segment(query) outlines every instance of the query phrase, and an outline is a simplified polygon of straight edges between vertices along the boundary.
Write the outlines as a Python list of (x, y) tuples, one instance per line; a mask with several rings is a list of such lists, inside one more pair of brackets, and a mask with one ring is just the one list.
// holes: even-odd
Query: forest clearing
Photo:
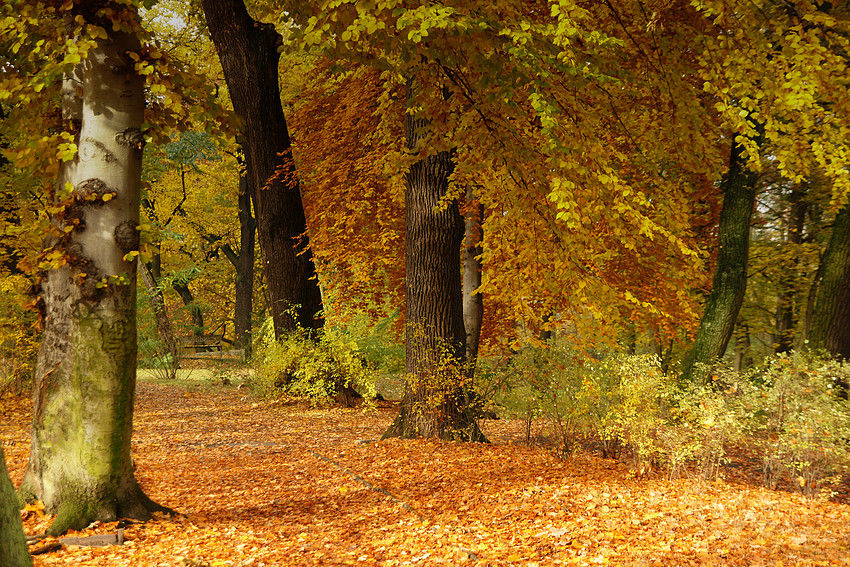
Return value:
[[(729, 467), (726, 481), (706, 482), (687, 476), (669, 481), (660, 471), (640, 480), (626, 461), (602, 459), (587, 452), (559, 460), (549, 449), (525, 445), (522, 422), (511, 420), (486, 420), (481, 428), (494, 443), (487, 445), (425, 440), (377, 440), (392, 418), (395, 409), (310, 409), (301, 404), (259, 399), (235, 387), (175, 386), (142, 380), (139, 385), (133, 452), (140, 482), (153, 498), (180, 513), (124, 527), (124, 546), (92, 547), (69, 546), (34, 557), (35, 565), (234, 567), (292, 565), (475, 565), (479, 566), (616, 565), (850, 565), (850, 511), (846, 491), (837, 502), (805, 498), (797, 494), (758, 487), (757, 470)], [(3, 398), (1, 438), (15, 482), (21, 477), (28, 455), (29, 400)], [(25, 512), (25, 532), (42, 533), (50, 520), (37, 510)], [(115, 532), (114, 521), (82, 531), (82, 535)], [(29, 545), (33, 551), (57, 540), (48, 538)]]

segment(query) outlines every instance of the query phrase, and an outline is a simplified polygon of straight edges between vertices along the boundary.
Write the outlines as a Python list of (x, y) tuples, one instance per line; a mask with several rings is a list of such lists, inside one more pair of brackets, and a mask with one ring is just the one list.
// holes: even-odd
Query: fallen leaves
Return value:
[[(361, 441), (378, 438), (395, 413), (389, 408), (370, 415), (357, 410), (314, 410), (260, 401), (234, 389), (193, 392), (143, 382), (139, 385), (133, 449), (139, 481), (152, 499), (180, 511), (180, 516), (124, 526), (124, 545), (94, 548), (70, 546), (34, 558), (37, 565), (159, 566), (234, 567), (286, 565), (358, 565), (377, 566), (430, 565), (786, 565), (849, 564), (846, 551), (850, 537), (850, 506), (737, 484), (700, 482), (690, 479), (634, 479), (626, 464), (585, 455), (559, 461), (548, 451), (510, 442), (522, 435), (520, 422), (491, 421), (484, 424), (492, 445), (392, 440), (369, 443)], [(2, 407), (0, 415), (15, 415), (15, 422), (4, 421), (0, 433), (14, 481), (19, 481), (26, 463), (28, 440), (26, 412)], [(35, 507), (24, 512), (26, 533), (42, 533), (50, 520)], [(116, 532), (117, 523), (97, 525), (77, 536)], [(30, 548), (50, 543), (43, 539)]]

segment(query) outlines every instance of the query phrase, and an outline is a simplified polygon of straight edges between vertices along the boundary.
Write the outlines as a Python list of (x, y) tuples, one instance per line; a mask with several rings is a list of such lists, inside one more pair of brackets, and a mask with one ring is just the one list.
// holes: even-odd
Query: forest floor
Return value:
[[(376, 441), (395, 415), (391, 404), (367, 413), (358, 409), (309, 409), (302, 405), (261, 400), (238, 388), (172, 385), (142, 380), (138, 389), (133, 452), (139, 481), (150, 497), (180, 513), (125, 527), (125, 545), (102, 547), (70, 546), (35, 556), (35, 565), (214, 567), (313, 565), (399, 566), (404, 565), (850, 565), (850, 506), (844, 503), (806, 499), (796, 494), (760, 488), (745, 478), (710, 482), (689, 478), (669, 480), (662, 474), (638, 480), (627, 462), (602, 459), (585, 452), (561, 461), (545, 448), (524, 445), (524, 423), (507, 420), (485, 420), (483, 430), (494, 443), (486, 445), (425, 441)], [(0, 434), (13, 482), (20, 482), (28, 454), (29, 401), (0, 394)], [(41, 533), (51, 520), (35, 508), (24, 513), (27, 534)], [(92, 526), (81, 535), (115, 532), (115, 523)], [(33, 551), (55, 540), (42, 540), (30, 546)]]

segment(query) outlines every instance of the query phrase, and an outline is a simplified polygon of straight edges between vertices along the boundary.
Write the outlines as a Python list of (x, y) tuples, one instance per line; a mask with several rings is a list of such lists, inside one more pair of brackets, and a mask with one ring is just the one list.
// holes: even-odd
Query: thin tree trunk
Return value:
[(820, 276), (815, 293), (815, 299), (811, 316), (811, 327), (808, 338), (810, 348), (814, 350), (823, 349), (836, 356), (850, 360), (850, 200), (836, 215), (830, 240), (821, 260), (819, 271)]
[[(780, 276), (776, 322), (775, 352), (782, 353), (792, 350), (798, 321), (796, 305), (797, 301), (797, 280), (798, 260), (795, 254)], [(788, 233), (787, 242), (797, 250), (799, 246), (803, 241), (803, 234), (807, 209), (807, 203), (803, 198), (806, 192), (798, 186), (791, 191), (788, 224)]]
[(2, 446), (0, 446), (0, 567), (30, 567), (32, 563), (27, 547), (19, 513), (18, 500), (8, 475)]
[[(443, 202), (454, 165), (450, 152), (444, 151), (415, 162), (405, 176), (405, 277), (406, 325), (405, 334), (406, 384), (399, 414), (383, 437), (432, 437), (478, 441), (485, 440), (476, 422), (471, 404), (468, 376), (464, 369), (465, 358), (465, 338), (459, 258), (465, 224), (455, 199), (446, 206)], [(406, 115), (405, 132), (407, 147), (412, 150), (417, 148), (425, 122)]]
[(176, 377), (179, 360), (179, 352), (178, 343), (174, 335), (170, 319), (168, 315), (161, 289), (150, 268), (144, 262), (139, 262), (138, 265), (142, 275), (142, 279), (150, 299), (160, 339), (163, 343), (165, 354), (169, 356), (168, 378), (172, 379)]
[(53, 535), (84, 527), (94, 521), (112, 521), (121, 516), (147, 520), (151, 512), (160, 508), (144, 495), (134, 477), (130, 455), (136, 372), (136, 261), (125, 260), (127, 253), (138, 250), (139, 197), (143, 139), (144, 81), (134, 70), (134, 63), (125, 53), (139, 51), (139, 40), (132, 34), (114, 31), (111, 24), (98, 22), (110, 36), (91, 49), (73, 78), (66, 79), (65, 115), (74, 121), (81, 117), (76, 161), (64, 165), (59, 183), (73, 185), (76, 204), (53, 218), (60, 229), (79, 218), (78, 227), (55, 242), (54, 248), (65, 252), (68, 264), (48, 270), (41, 283), (44, 306), (44, 331), (34, 378), (34, 409), (30, 461), (19, 493), (26, 500), (41, 499), (48, 513), (57, 514), (47, 533)]
[(236, 268), (234, 327), (237, 348), (243, 349), (246, 358), (250, 358), (252, 342), (252, 328), (251, 321), (253, 305), (254, 262), (255, 234), (256, 227), (254, 219), (251, 213), (251, 193), (247, 178), (243, 175), (240, 179), (239, 200), (240, 244)]
[(217, 48), (234, 109), (244, 123), (242, 134), (246, 151), (248, 179), (255, 189), (255, 209), (258, 231), (276, 336), (280, 338), (298, 325), (308, 329), (319, 329), (323, 325), (321, 296), (312, 255), (306, 241), (306, 222), (299, 184), (292, 156), (290, 139), (280, 100), (278, 81), (278, 50), (281, 40), (273, 25), (257, 22), (250, 17), (242, 0), (203, 0), (203, 6), (211, 36)]
[(698, 369), (700, 364), (710, 364), (723, 356), (734, 329), (746, 289), (750, 226), (755, 202), (757, 176), (746, 169), (741, 146), (733, 142), (730, 156), (728, 173), (721, 185), (724, 198), (719, 224), (719, 250), (711, 292), (708, 297), (695, 341), (683, 364), (682, 379), (686, 381), (697, 379), (701, 373)]
[(482, 282), (482, 263), (480, 257), (482, 253), (482, 230), (483, 206), (479, 203), (472, 204), (474, 197), (472, 186), (468, 186), (466, 196), (470, 204), (465, 221), (465, 246), (463, 252), (463, 318), (466, 335), (466, 353), (467, 361), (471, 369), (475, 368), (478, 354), (483, 317), (483, 297), (480, 292), (476, 293)]
[(205, 326), (203, 312), (201, 308), (196, 302), (193, 294), (188, 286), (188, 282), (186, 282), (175, 279), (172, 282), (172, 287), (177, 293), (183, 302), (185, 306), (189, 311), (192, 322), (192, 332), (195, 337), (200, 338), (204, 337), (205, 333)]

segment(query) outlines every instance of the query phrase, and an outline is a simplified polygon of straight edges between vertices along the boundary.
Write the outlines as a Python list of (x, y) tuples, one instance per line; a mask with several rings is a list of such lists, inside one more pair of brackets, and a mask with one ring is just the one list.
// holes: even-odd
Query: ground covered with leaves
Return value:
[[(669, 480), (663, 475), (636, 478), (628, 463), (579, 454), (562, 461), (546, 449), (521, 444), (523, 423), (502, 420), (485, 422), (484, 431), (494, 443), (487, 445), (425, 441), (377, 440), (394, 415), (392, 406), (374, 410), (310, 409), (302, 405), (261, 400), (236, 388), (189, 388), (143, 381), (139, 386), (133, 447), (138, 479), (151, 498), (178, 511), (180, 515), (124, 526), (124, 544), (104, 547), (67, 546), (35, 557), (35, 565), (159, 566), (410, 565), (850, 565), (850, 505), (785, 493), (729, 479), (708, 483), (692, 478)], [(14, 483), (19, 482), (28, 457), (28, 401), (0, 395), (0, 434)], [(43, 532), (51, 519), (32, 506), (24, 514), (25, 531), (30, 535)], [(82, 535), (115, 532), (115, 523), (93, 526)], [(33, 542), (31, 551), (52, 544), (52, 539)]]

